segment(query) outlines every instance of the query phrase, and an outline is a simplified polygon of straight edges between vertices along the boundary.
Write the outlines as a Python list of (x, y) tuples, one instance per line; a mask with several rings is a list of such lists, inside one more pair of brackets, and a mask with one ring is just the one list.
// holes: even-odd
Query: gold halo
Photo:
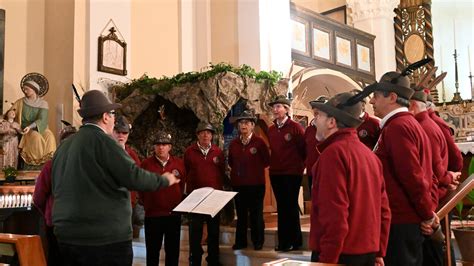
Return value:
[(33, 81), (37, 83), (40, 87), (38, 94), (39, 97), (45, 96), (49, 89), (49, 85), (48, 81), (45, 76), (39, 73), (33, 72), (25, 75), (22, 79), (20, 83), (20, 87), (23, 92), (24, 83), (28, 81)]

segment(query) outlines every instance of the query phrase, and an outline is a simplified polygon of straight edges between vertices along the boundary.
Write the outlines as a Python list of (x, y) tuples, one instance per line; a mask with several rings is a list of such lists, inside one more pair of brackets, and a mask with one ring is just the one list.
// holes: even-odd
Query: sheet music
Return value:
[(173, 211), (180, 212), (192, 212), (196, 207), (198, 205), (210, 194), (212, 193), (214, 189), (209, 187), (206, 187), (202, 188), (193, 190), (191, 194), (186, 197), (178, 206), (173, 209)]
[(195, 213), (208, 214), (212, 216), (213, 217), (238, 193), (236, 192), (231, 192), (218, 190), (214, 190), (211, 194), (206, 197), (192, 212)]

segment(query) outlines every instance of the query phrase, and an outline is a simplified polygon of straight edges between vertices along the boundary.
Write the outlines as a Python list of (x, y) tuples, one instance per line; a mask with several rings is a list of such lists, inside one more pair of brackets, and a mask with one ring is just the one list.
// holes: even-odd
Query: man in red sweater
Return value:
[(413, 115), (408, 112), (409, 100), (414, 92), (410, 87), (410, 80), (406, 76), (396, 72), (388, 72), (382, 76), (380, 82), (376, 84), (374, 95), (369, 102), (373, 105), (375, 115), (382, 119), (381, 124), (381, 135), (374, 149), (375, 153), (382, 161), (385, 181), (392, 214), (392, 219), (388, 246), (385, 261), (386, 265), (421, 265), (423, 256), (422, 252), (423, 234), (432, 234), (432, 227), (436, 220), (439, 221), (433, 211), (433, 205), (430, 192), (433, 173), (432, 168), (432, 152), (428, 137)]
[(380, 134), (380, 119), (372, 116), (365, 112), (365, 99), (360, 103), (362, 103), (362, 112), (360, 117), (363, 121), (361, 125), (357, 129), (358, 136), (360, 141), (364, 144), (370, 149), (372, 150), (377, 142)]
[(165, 266), (176, 266), (179, 264), (180, 242), (181, 220), (180, 215), (171, 212), (181, 202), (184, 192), (184, 186), (186, 178), (184, 163), (181, 159), (170, 155), (172, 147), (171, 135), (164, 132), (159, 132), (155, 141), (154, 154), (142, 162), (141, 167), (149, 171), (154, 172), (160, 175), (166, 172), (172, 172), (177, 178), (182, 179), (180, 183), (156, 191), (148, 192), (139, 192), (139, 201), (143, 204), (145, 211), (145, 228), (146, 254), (146, 261), (148, 266), (155, 266), (159, 265), (161, 248), (164, 237), (165, 259)]
[(463, 165), (463, 158), (461, 153), (459, 149), (454, 140), (451, 129), (447, 123), (441, 118), (437, 115), (434, 109), (434, 105), (432, 102), (431, 95), (428, 95), (427, 102), (427, 106), (430, 117), (441, 129), (445, 138), (447, 142), (448, 152), (448, 171), (458, 172), (462, 171)]
[(254, 129), (257, 118), (249, 111), (244, 111), (236, 120), (237, 126), (240, 134), (230, 143), (229, 148), (228, 163), (231, 170), (231, 183), (234, 191), (238, 192), (235, 198), (237, 217), (238, 217), (236, 230), (235, 243), (232, 248), (235, 250), (242, 249), (247, 247), (247, 221), (250, 220), (251, 238), (255, 250), (262, 250), (264, 239), (263, 202), (265, 194), (265, 170), (269, 165), (270, 156), (268, 148), (263, 139), (254, 134)]
[[(190, 193), (195, 189), (206, 187), (211, 187), (215, 189), (223, 189), (223, 183), (225, 172), (223, 151), (219, 147), (211, 143), (213, 135), (215, 131), (211, 124), (199, 123), (196, 132), (198, 141), (187, 148), (184, 155), (184, 160), (187, 176), (187, 192)], [(206, 215), (191, 214), (190, 216), (189, 233), (190, 255), (189, 260), (191, 266), (201, 265), (203, 251), (201, 245), (204, 221), (207, 225), (208, 235), (208, 255), (206, 259), (209, 265), (220, 265), (219, 258), (219, 235), (220, 215), (218, 214), (213, 218)]]
[[(431, 192), (432, 196), (434, 211), (437, 209), (438, 204), (438, 200), (444, 197), (448, 191), (457, 186), (458, 180), (461, 174), (460, 172), (453, 172), (448, 170), (448, 150), (446, 140), (439, 126), (431, 119), (427, 110), (426, 100), (429, 92), (419, 88), (411, 97), (409, 110), (414, 114), (416, 119), (425, 131), (429, 138), (432, 150), (433, 177), (432, 190)], [(443, 244), (428, 238), (423, 242), (423, 265), (443, 265), (444, 257)]]
[[(131, 125), (128, 121), (124, 116), (120, 116), (116, 118), (113, 132), (113, 136), (119, 144), (135, 162), (137, 166), (140, 166), (140, 160), (135, 150), (133, 150), (130, 146), (126, 144), (128, 140), (129, 134), (130, 136)], [(137, 201), (136, 199), (137, 193), (134, 191), (130, 191), (131, 202), (132, 206), (133, 211)]]
[(275, 118), (268, 131), (268, 135), (271, 153), (270, 160), (270, 180), (277, 203), (278, 219), (278, 244), (275, 249), (277, 251), (290, 251), (299, 249), (302, 244), (302, 236), (299, 215), (299, 211), (298, 198), (301, 185), (304, 168), (305, 152), (304, 130), (300, 124), (292, 120), (289, 114), (291, 102), (286, 97), (281, 95), (276, 97), (269, 105), (272, 107), (272, 111)]
[(390, 211), (383, 177), (382, 164), (373, 152), (359, 141), (355, 128), (363, 122), (359, 117), (361, 110), (361, 104), (343, 105), (355, 94), (351, 93), (339, 93), (326, 103), (318, 103), (314, 106), (320, 111), (316, 118), (318, 146), (321, 154), (313, 169), (314, 174), (310, 237), (310, 247), (312, 251), (312, 261), (317, 262), (373, 266), (376, 262), (381, 262), (386, 250), (390, 223)]
[(312, 168), (317, 160), (320, 153), (317, 147), (319, 143), (316, 138), (316, 130), (315, 120), (318, 114), (318, 109), (314, 107), (316, 103), (325, 103), (329, 99), (326, 95), (321, 95), (314, 100), (309, 102), (312, 108), (314, 117), (310, 124), (306, 129), (304, 135), (305, 142), (306, 148), (306, 156), (305, 163), (306, 173), (308, 180), (309, 193), (311, 196), (312, 184)]

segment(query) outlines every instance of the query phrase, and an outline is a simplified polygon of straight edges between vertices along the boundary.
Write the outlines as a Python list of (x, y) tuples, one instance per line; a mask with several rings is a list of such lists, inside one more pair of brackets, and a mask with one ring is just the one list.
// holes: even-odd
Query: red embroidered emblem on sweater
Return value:
[(286, 133), (288, 134), (285, 134), (284, 138), (286, 141), (290, 141), (292, 139), (292, 135), (290, 133)]

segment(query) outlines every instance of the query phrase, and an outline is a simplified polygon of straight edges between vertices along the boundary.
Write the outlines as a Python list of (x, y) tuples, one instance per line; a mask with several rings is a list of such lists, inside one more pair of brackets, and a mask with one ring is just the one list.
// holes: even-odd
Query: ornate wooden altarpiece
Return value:
[(374, 82), (375, 78), (374, 43), (375, 36), (360, 30), (354, 28), (307, 9), (297, 6), (291, 2), (292, 44), (292, 58), (296, 65), (303, 67), (325, 68), (334, 70), (345, 74), (363, 87)]
[[(395, 9), (396, 17), (394, 18), (396, 61), (397, 67), (397, 71), (400, 71), (410, 64), (425, 58), (434, 58), (433, 39), (431, 17), (431, 0), (401, 0), (398, 8)], [(412, 83), (418, 83), (421, 75), (434, 66), (436, 62), (432, 62), (414, 72), (412, 78)], [(436, 89), (431, 91), (434, 102), (438, 102), (438, 93)]]

